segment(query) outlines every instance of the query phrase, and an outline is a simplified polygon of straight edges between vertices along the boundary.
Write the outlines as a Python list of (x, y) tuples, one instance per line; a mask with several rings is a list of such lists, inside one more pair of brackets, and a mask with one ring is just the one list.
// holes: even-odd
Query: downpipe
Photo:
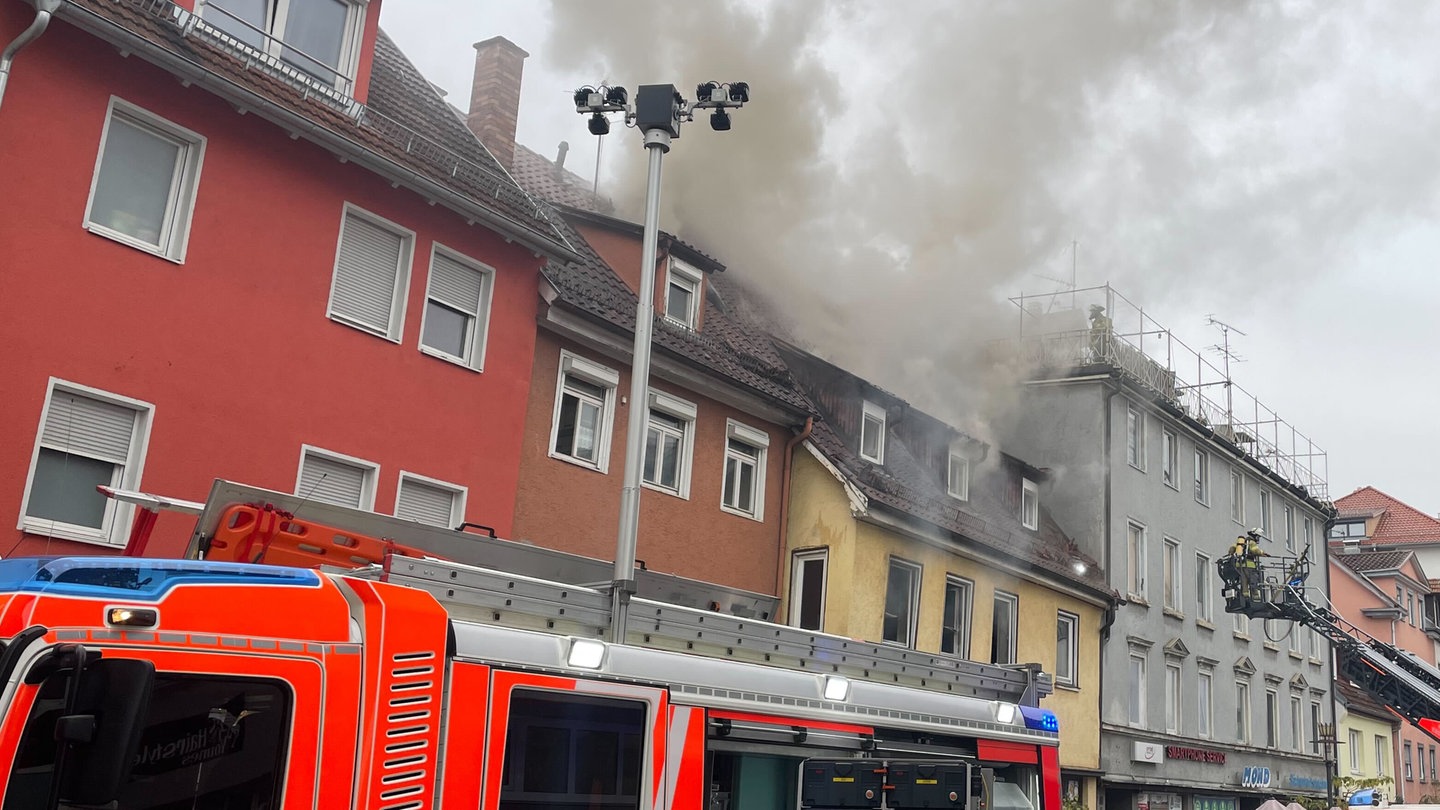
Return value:
[(44, 33), (54, 15), (64, 0), (33, 0), (36, 7), (36, 16), (29, 26), (0, 53), (0, 104), (3, 104), (4, 93), (15, 57), (19, 52)]

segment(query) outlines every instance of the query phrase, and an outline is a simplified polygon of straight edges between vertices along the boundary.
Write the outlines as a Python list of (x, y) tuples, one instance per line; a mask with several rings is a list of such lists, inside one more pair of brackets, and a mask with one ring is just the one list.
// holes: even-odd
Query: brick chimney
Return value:
[(467, 125), (506, 168), (510, 168), (513, 162), (519, 103), (524, 60), (530, 55), (504, 37), (497, 36), (475, 44), (476, 56), (470, 106), (467, 118)]

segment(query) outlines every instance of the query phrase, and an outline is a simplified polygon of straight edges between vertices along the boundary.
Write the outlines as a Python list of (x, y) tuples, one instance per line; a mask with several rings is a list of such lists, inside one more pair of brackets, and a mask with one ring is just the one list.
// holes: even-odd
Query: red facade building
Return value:
[[(96, 483), (203, 501), (215, 476), (448, 525), (468, 519), (511, 533), (535, 343), (541, 268), (549, 258), (575, 256), (556, 222), (523, 192), (377, 26), (381, 3), (289, 3), (251, 20), (245, 3), (144, 0), (66, 0), (40, 36), (19, 52), (0, 103), (0, 374), (0, 554), (86, 552), (124, 545), (129, 510), (96, 494)], [(13, 42), (38, 16), (23, 0), (0, 0), (0, 49)], [(188, 538), (190, 519), (162, 518), (150, 553), (174, 554)]]

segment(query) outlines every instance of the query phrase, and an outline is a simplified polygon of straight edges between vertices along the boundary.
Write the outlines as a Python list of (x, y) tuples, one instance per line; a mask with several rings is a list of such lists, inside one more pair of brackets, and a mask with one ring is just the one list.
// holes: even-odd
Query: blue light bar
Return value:
[(1058, 733), (1059, 729), (1058, 719), (1054, 712), (1047, 709), (1042, 709), (1035, 707), (1021, 706), (1020, 710), (1027, 729)]
[(104, 557), (39, 557), (35, 558), (14, 558), (0, 561), (0, 592), (24, 592), (100, 598), (116, 598), (134, 601), (157, 601), (175, 587), (190, 584), (207, 585), (319, 586), (320, 578), (316, 572), (306, 569), (222, 562)]

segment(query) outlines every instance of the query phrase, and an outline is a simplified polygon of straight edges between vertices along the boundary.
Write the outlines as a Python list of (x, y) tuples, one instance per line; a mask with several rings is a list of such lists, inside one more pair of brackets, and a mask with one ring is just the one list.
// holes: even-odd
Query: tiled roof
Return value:
[(1349, 711), (1360, 713), (1373, 718), (1395, 723), (1399, 722), (1394, 713), (1378, 702), (1365, 691), (1349, 682), (1342, 679), (1336, 681), (1336, 694), (1346, 705)]
[[(887, 430), (883, 466), (861, 459), (853, 448), (855, 439), (842, 436), (830, 413), (821, 413), (825, 418), (815, 424), (810, 441), (871, 501), (964, 538), (993, 553), (1027, 564), (1059, 579), (1078, 584), (1103, 594), (1114, 595), (1098, 562), (1083, 554), (1041, 504), (1039, 529), (1027, 530), (1019, 520), (1019, 504), (1006, 494), (1019, 488), (1018, 476), (1029, 467), (1018, 459), (1001, 454), (993, 461), (973, 469), (968, 501), (949, 497), (939, 471), (930, 469), (895, 430)], [(787, 348), (780, 353), (790, 363), (825, 362)], [(1084, 565), (1084, 574), (1076, 572), (1076, 562)]]
[(1421, 511), (1370, 486), (1358, 489), (1334, 502), (1341, 515), (1360, 516), (1383, 512), (1376, 527), (1368, 541), (1376, 545), (1408, 543), (1440, 543), (1440, 520)]
[(1333, 559), (1355, 572), (1363, 574), (1398, 570), (1402, 566), (1413, 556), (1413, 552), (1407, 551), (1371, 551), (1354, 553), (1338, 553), (1330, 555)]
[[(226, 44), (198, 18), (166, 0), (73, 0), (64, 7), (64, 18), (97, 35), (133, 49), (165, 69), (197, 80), (216, 94), (259, 101), (308, 122), (318, 131), (298, 133), (309, 138), (323, 135), (348, 147), (358, 158), (368, 158), (420, 176), (496, 219), (494, 225), (551, 252), (567, 252), (562, 235), (543, 205), (524, 192), (454, 115), (428, 82), (382, 31), (376, 44), (367, 106), (363, 108), (287, 75), (287, 70), (256, 54), (246, 55)], [(158, 53), (147, 54), (137, 46), (158, 46)]]
[(519, 183), (533, 195), (560, 205), (605, 213), (614, 209), (610, 201), (596, 194), (591, 184), (573, 172), (558, 166), (552, 161), (523, 145), (516, 143), (514, 149), (514, 156), (511, 167), (511, 173)]
[[(813, 414), (814, 408), (794, 382), (762, 331), (744, 322), (742, 314), (720, 308), (725, 286), (715, 284), (715, 275), (708, 279), (720, 301), (706, 297), (701, 331), (691, 331), (656, 317), (653, 335), (654, 347), (705, 369), (800, 414)], [(550, 261), (543, 272), (558, 292), (560, 301), (619, 330), (633, 334), (638, 300), (634, 292), (593, 250), (584, 236), (561, 218), (561, 229), (583, 259), (578, 262)]]

